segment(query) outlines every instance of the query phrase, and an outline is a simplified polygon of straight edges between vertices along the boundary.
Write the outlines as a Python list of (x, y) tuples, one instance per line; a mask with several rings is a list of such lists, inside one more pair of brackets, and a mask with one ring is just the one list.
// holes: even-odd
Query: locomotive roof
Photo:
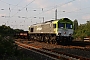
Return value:
[(37, 23), (30, 26), (32, 26), (45, 24), (52, 23), (54, 21), (60, 20), (58, 21), (61, 22), (68, 22), (72, 23), (72, 21), (70, 19), (66, 18), (61, 18), (63, 19), (52, 20), (46, 21), (42, 23)]
[(58, 21), (59, 22), (68, 22), (73, 23), (70, 19), (66, 18), (63, 18)]
[(58, 19), (56, 20), (52, 20), (44, 22), (45, 23), (55, 21), (60, 20)]
[[(45, 24), (48, 23), (52, 23), (52, 21), (57, 21), (55, 20), (49, 20), (51, 21), (46, 21), (43, 23), (37, 23), (30, 26), (39, 25), (41, 25), (45, 23)], [(59, 19), (58, 18), (58, 20), (59, 20)]]

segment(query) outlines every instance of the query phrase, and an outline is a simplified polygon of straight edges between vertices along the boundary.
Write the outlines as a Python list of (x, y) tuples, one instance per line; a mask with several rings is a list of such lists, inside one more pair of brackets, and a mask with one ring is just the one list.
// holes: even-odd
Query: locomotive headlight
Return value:
[(61, 33), (58, 33), (55, 35), (60, 36), (61, 36)]
[(58, 33), (59, 37), (61, 34), (62, 33)]

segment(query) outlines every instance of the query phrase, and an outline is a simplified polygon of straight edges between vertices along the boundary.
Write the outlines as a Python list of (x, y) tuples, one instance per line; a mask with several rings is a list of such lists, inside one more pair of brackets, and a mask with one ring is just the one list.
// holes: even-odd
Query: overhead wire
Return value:
[[(26, 12), (27, 10), (27, 6), (35, 1), (36, 0), (34, 0), (32, 1), (24, 7), (18, 11), (13, 15), (12, 16), (12, 17), (16, 15), (18, 13), (25, 8), (26, 8)], [(52, 8), (48, 10), (44, 11), (43, 10), (44, 13), (56, 8), (56, 7), (60, 7), (58, 6), (59, 5), (55, 6)], [(76, 0), (72, 0), (68, 2), (67, 2), (62, 5), (59, 6), (62, 6), (71, 2), (75, 1)], [(4, 3), (15, 6), (19, 6), (18, 5), (20, 2), (16, 5), (11, 4), (3, 1)], [(42, 12), (40, 13), (36, 15), (42, 14)], [(10, 8), (9, 9), (10, 11)]]
[[(74, 0), (70, 1), (65, 3), (66, 4), (60, 5), (62, 6), (71, 2), (76, 1)], [(50, 11), (51, 10), (57, 7), (60, 7), (57, 5), (58, 6), (54, 7), (53, 8), (46, 11), (42, 11), (45, 12)], [(27, 10), (27, 9), (26, 6), (29, 6), (27, 5), (24, 7), (23, 8), (23, 9), (26, 8), (26, 12)], [(71, 13), (75, 11), (70, 11), (72, 12), (65, 12), (67, 13)], [(20, 2), (16, 5), (17, 7)], [(6, 3), (10, 5), (12, 4)], [(10, 8), (9, 6), (9, 10), (10, 12)], [(40, 13), (37, 15), (41, 14), (43, 13)], [(32, 3), (34, 0), (31, 2)], [(78, 9), (81, 10), (83, 9)], [(0, 0), (0, 1), (1, 1), (2, 0)], [(76, 11), (77, 11), (77, 10), (76, 9)]]
[[(20, 10), (21, 11), (22, 10), (35, 1), (36, 0), (34, 0), (32, 1)], [(18, 13), (20, 12), (17, 11), (13, 16), (12, 14), (12, 18), (14, 16)]]
[[(51, 11), (51, 10), (64, 5), (68, 4), (75, 1), (76, 0), (73, 0), (69, 1), (61, 5), (57, 5), (50, 9), (42, 12), (36, 15), (39, 15), (49, 11)], [(33, 19), (32, 17), (31, 21)]]
[(0, 2), (2, 2), (8, 5), (16, 6), (21, 7), (23, 6), (21, 6), (15, 5), (4, 1), (0, 0)]
[[(3, 1), (0, 0), (0, 2), (2, 2), (8, 5), (13, 6), (19, 7), (22, 8), (26, 8), (22, 6), (19, 6), (19, 4), (24, 0), (22, 0), (18, 3), (16, 5)], [(34, 9), (41, 9), (39, 8), (31, 8)], [(10, 10), (15, 10), (13, 8)], [(19, 8), (18, 12), (20, 10)], [(3, 9), (4, 11), (4, 8)], [(6, 9), (5, 8), (5, 10), (6, 10)], [(8, 9), (7, 8), (7, 10), (8, 10)]]
[(2, 1), (0, 0), (2, 2), (9, 5), (15, 6), (15, 5), (8, 3), (4, 1)]
[[(20, 1), (16, 4), (16, 8), (20, 3), (24, 0), (22, 0)], [(14, 10), (13, 8), (12, 10)]]
[[(59, 6), (58, 4), (55, 8), (55, 6), (52, 8), (48, 10), (42, 12), (38, 14), (38, 15), (46, 12), (56, 8), (59, 7)], [(25, 7), (27, 12), (27, 6), (33, 2), (34, 0), (21, 9), (22, 11)], [(60, 6), (63, 6), (64, 5), (72, 2), (76, 0), (72, 0), (72, 1), (67, 2), (61, 5)], [(66, 13), (71, 13), (75, 11), (71, 11), (72, 12), (68, 12)], [(17, 6), (18, 6), (20, 2), (16, 5)], [(10, 5), (12, 4), (7, 3)], [(81, 10), (83, 9), (78, 9)], [(74, 10), (76, 11), (78, 10)], [(10, 8), (9, 9), (10, 11)], [(17, 13), (18, 13), (18, 12), (17, 11)]]
[(82, 8), (75, 10), (68, 12), (65, 11), (67, 14), (70, 13), (83, 10), (90, 8), (90, 7), (84, 7), (86, 8)]
[[(67, 13), (71, 13), (75, 11), (83, 10), (84, 9), (89, 8), (90, 7), (85, 7), (87, 8), (84, 8), (72, 11), (68, 12), (64, 12)], [(11, 11), (10, 7), (9, 6), (9, 11)], [(66, 2), (69, 3), (73, 1), (68, 1), (70, 2)], [(19, 3), (16, 5), (19, 5), (20, 1)], [(24, 18), (23, 16), (22, 18)], [(24, 6), (24, 8), (25, 8), (25, 7)], [(54, 6), (54, 8), (55, 8), (55, 7)], [(27, 9), (26, 10), (27, 12)], [(47, 11), (48, 11), (48, 10), (47, 9)], [(27, 16), (27, 18), (28, 18), (28, 17)]]
[[(65, 5), (74, 1), (76, 0), (72, 0), (70, 1), (65, 3), (61, 5), (57, 5), (50, 9), (46, 11), (45, 12), (49, 11), (58, 7)], [(39, 12), (39, 14), (40, 14), (40, 13)]]
[[(65, 5), (74, 1), (76, 0), (72, 0), (72, 1), (67, 2), (61, 5), (57, 5), (52, 7), (52, 8), (42, 12), (36, 15), (39, 15), (49, 11), (58, 7)], [(21, 7), (23, 8), (19, 10), (23, 10), (25, 7), (27, 12), (27, 6), (34, 2), (36, 0), (34, 0), (28, 4), (24, 7)], [(77, 11), (82, 10), (87, 8), (83, 8), (83, 9), (74, 10)], [(17, 4), (13, 6), (18, 6), (20, 2)], [(18, 11), (17, 13), (13, 15), (13, 17), (18, 13), (20, 12)], [(72, 12), (65, 12), (67, 13), (71, 13), (75, 11), (70, 11)], [(8, 5), (12, 5), (13, 4), (7, 3)], [(9, 12), (11, 10), (9, 6)], [(0, 1), (1, 1), (2, 0), (0, 0)], [(32, 20), (32, 19), (31, 18), (31, 20)]]
[[(18, 11), (13, 15), (11, 16), (13, 17), (18, 13), (22, 10), (23, 10), (25, 7), (27, 12), (27, 6), (34, 2), (36, 0), (34, 0), (32, 1), (24, 7), (21, 9), (20, 10), (20, 11)], [(57, 5), (52, 8), (48, 10), (42, 12), (36, 15), (39, 15), (43, 13), (47, 12), (58, 7), (59, 7), (59, 5)], [(76, 0), (72, 0), (70, 1), (65, 3), (61, 5), (60, 6), (63, 6), (64, 5), (72, 2)], [(4, 2), (7, 4), (12, 5), (10, 3)], [(18, 6), (18, 5), (20, 2), (16, 5), (13, 6)], [(10, 7), (9, 10), (10, 12)]]
[[(33, 2), (36, 0), (34, 0), (21, 9), (17, 11), (18, 12), (13, 15), (12, 16), (12, 17), (16, 15), (18, 13), (25, 8), (26, 8), (26, 12), (27, 10), (27, 6)], [(51, 10), (56, 8), (56, 7), (60, 7), (58, 5), (55, 7), (55, 6), (52, 8), (48, 10), (44, 11), (43, 12), (47, 12)], [(72, 1), (67, 2), (62, 5), (64, 5), (74, 1), (76, 0), (72, 0)], [(9, 3), (2, 1), (7, 4), (11, 5), (13, 5)], [(16, 5), (13, 6), (18, 6), (18, 5), (21, 1)], [(13, 9), (9, 8), (9, 11)], [(42, 14), (42, 11), (41, 13), (40, 13), (36, 15)], [(60, 6), (62, 6), (61, 4)]]

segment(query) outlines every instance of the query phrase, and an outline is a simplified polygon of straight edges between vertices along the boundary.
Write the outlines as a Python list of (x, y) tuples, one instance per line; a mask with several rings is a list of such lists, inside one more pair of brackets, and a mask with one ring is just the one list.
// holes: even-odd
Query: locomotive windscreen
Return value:
[(72, 27), (73, 29), (72, 24), (70, 24), (66, 23), (66, 28), (68, 29), (72, 29)]
[(58, 23), (58, 28), (65, 28), (65, 23)]

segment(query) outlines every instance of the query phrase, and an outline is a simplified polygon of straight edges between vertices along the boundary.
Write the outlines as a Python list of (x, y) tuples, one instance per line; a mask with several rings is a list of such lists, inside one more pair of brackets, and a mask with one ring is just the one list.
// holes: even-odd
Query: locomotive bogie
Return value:
[(41, 34), (35, 33), (37, 34), (30, 34), (29, 38), (30, 36), (30, 40), (32, 40), (32, 39), (40, 42), (53, 43), (56, 38), (55, 34), (47, 34), (47, 33), (45, 34), (41, 33)]

